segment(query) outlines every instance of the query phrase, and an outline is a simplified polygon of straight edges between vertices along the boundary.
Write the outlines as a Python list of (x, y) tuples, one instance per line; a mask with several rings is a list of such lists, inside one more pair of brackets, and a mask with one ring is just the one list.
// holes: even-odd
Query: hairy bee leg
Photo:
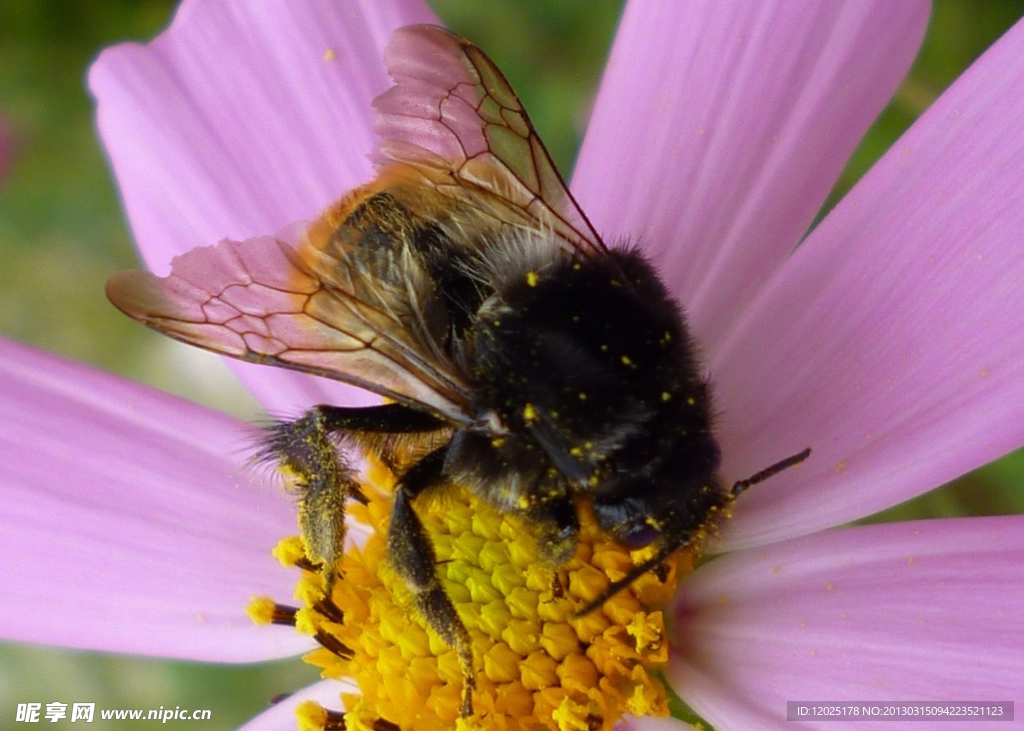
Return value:
[(443, 422), (435, 416), (397, 403), (371, 407), (350, 408), (321, 405), (312, 408), (297, 420), (278, 422), (266, 429), (263, 445), (256, 456), (257, 461), (275, 462), (294, 478), (294, 486), (299, 495), (299, 521), (301, 534), (310, 560), (320, 564), (329, 591), (336, 577), (334, 566), (343, 549), (345, 533), (345, 503), (348, 498), (365, 502), (353, 473), (330, 437), (335, 434), (355, 434), (360, 432), (409, 433), (437, 430)]
[(263, 443), (256, 457), (256, 461), (276, 463), (282, 471), (291, 476), (293, 489), (297, 492), (299, 499), (298, 515), (301, 535), (308, 558), (321, 566), (328, 593), (336, 577), (336, 563), (343, 549), (345, 534), (345, 503), (348, 498), (360, 495), (352, 470), (339, 453), (331, 438), (323, 413), (319, 408), (313, 408), (297, 420), (278, 422), (266, 428)]
[(327, 405), (319, 405), (312, 410), (320, 413), (325, 428), (330, 432), (413, 433), (434, 431), (444, 426), (445, 422), (438, 417), (423, 411), (416, 410), (402, 404), (393, 403), (369, 407), (339, 407)]
[(450, 598), (445, 591), (436, 572), (436, 553), (421, 521), (412, 507), (412, 501), (418, 494), (441, 482), (449, 444), (428, 453), (404, 474), (396, 487), (387, 544), (389, 562), (414, 596), (415, 605), (438, 636), (458, 654), (464, 678), (461, 714), (464, 718), (472, 715), (472, 692), (475, 687), (471, 639)]

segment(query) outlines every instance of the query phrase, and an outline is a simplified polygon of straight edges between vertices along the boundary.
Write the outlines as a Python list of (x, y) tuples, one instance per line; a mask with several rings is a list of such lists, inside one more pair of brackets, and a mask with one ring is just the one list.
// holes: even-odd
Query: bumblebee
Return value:
[(580, 507), (586, 503), (603, 531), (630, 550), (653, 545), (656, 551), (581, 612), (587, 612), (688, 544), (714, 513), (744, 488), (806, 458), (809, 449), (729, 488), (716, 475), (721, 456), (713, 432), (709, 388), (683, 315), (649, 263), (636, 248), (607, 248), (571, 196), (507, 80), (479, 48), (439, 27), (411, 26), (396, 31), (383, 57), (395, 85), (376, 100), (377, 178), (351, 192), (301, 232), (195, 249), (176, 260), (167, 279), (136, 270), (113, 276), (107, 295), (123, 312), (171, 337), (234, 357), (344, 381), (386, 397), (385, 405), (357, 408), (323, 405), (269, 428), (260, 455), (281, 464), (300, 484), (300, 525), (308, 552), (331, 582), (345, 533), (345, 501), (363, 497), (338, 442), (382, 457), (398, 474), (387, 542), (388, 558), (434, 631), (460, 654), (465, 676), (462, 713), (469, 716), (474, 679), (469, 635), (437, 576), (434, 548), (412, 503), (417, 498), (456, 483), (501, 511), (522, 514), (535, 526), (540, 552), (556, 565), (571, 559), (576, 548)]

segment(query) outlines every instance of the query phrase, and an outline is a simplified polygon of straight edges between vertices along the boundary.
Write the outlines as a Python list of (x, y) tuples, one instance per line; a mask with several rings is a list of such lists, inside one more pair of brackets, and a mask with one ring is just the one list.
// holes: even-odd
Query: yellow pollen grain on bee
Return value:
[(529, 271), (526, 275), (526, 282), (529, 287), (534, 287), (539, 283), (539, 274), (533, 271)]
[(579, 446), (575, 446), (569, 449), (569, 453), (573, 456), (578, 458), (584, 456), (584, 450)]
[(671, 393), (667, 392), (668, 391), (663, 391), (661, 394), (661, 400), (665, 402), (669, 401), (672, 397)]
[(634, 364), (631, 358), (626, 355), (622, 355), (620, 360), (624, 365), (629, 366), (633, 366)]
[(586, 401), (588, 397), (586, 393), (582, 391), (578, 393), (578, 397), (580, 401)]
[(495, 437), (490, 441), (492, 448), (499, 448), (503, 446), (506, 441), (506, 437)]
[(538, 419), (538, 413), (534, 405), (530, 403), (527, 403), (522, 410), (522, 415), (527, 424), (531, 424)]
[(687, 397), (686, 401), (688, 405), (692, 406), (696, 404), (696, 399), (693, 397)]

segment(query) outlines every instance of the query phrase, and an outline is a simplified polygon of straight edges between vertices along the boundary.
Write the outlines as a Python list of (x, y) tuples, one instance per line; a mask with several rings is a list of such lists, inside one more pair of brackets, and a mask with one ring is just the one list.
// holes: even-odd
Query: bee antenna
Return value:
[(762, 482), (779, 473), (791, 467), (798, 465), (808, 458), (812, 451), (809, 447), (800, 452), (784, 459), (758, 472), (749, 478), (735, 482), (729, 494), (735, 497), (748, 488), (758, 483)]
[(686, 541), (672, 541), (662, 546), (654, 556), (636, 565), (624, 576), (611, 584), (597, 597), (589, 602), (581, 609), (574, 613), (574, 617), (582, 617), (600, 606), (645, 573), (654, 569), (663, 563), (678, 549), (685, 545)]
[[(595, 598), (574, 613), (574, 617), (582, 617), (602, 605), (645, 573), (654, 569), (665, 562), (673, 553), (688, 543), (691, 536), (687, 533), (678, 533), (685, 538), (665, 542), (654, 556), (636, 565), (620, 579), (613, 582)], [(735, 497), (744, 490), (806, 460), (813, 450), (809, 447), (800, 452), (790, 456), (758, 472), (749, 478), (736, 482), (730, 492), (731, 497)]]

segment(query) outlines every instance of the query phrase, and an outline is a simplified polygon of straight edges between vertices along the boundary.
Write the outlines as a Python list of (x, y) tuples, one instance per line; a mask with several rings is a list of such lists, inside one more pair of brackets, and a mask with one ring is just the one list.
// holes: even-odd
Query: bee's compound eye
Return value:
[(625, 548), (629, 550), (637, 550), (646, 547), (655, 541), (659, 537), (659, 532), (657, 529), (645, 522), (627, 527), (617, 535), (617, 540)]
[(659, 537), (660, 531), (649, 521), (650, 509), (646, 501), (630, 497), (615, 496), (595, 499), (594, 512), (600, 526), (625, 548), (635, 550), (648, 546)]

